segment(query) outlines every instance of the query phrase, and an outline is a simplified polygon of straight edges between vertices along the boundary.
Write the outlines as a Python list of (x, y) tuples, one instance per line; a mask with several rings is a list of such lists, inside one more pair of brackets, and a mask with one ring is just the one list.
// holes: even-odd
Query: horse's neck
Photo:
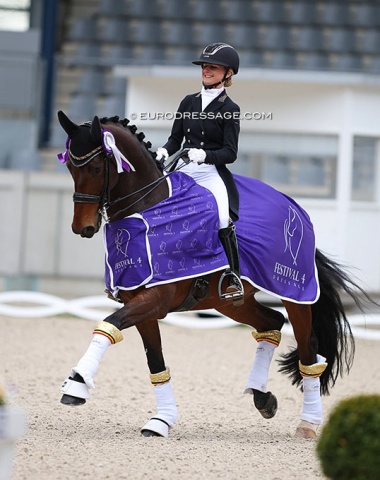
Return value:
[(167, 183), (148, 152), (143, 150), (141, 146), (132, 145), (130, 148), (125, 148), (123, 152), (136, 170), (119, 174), (119, 179), (116, 185), (111, 191), (111, 202), (126, 197), (125, 199), (118, 202), (111, 208), (109, 213), (117, 219), (136, 213), (140, 212), (155, 205), (166, 198), (169, 193)]

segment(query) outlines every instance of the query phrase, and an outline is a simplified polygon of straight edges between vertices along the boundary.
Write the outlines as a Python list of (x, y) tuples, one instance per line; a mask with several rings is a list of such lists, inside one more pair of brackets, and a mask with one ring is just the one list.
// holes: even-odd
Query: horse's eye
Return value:
[(94, 175), (98, 175), (102, 173), (102, 167), (98, 166), (100, 167), (94, 167), (93, 172)]

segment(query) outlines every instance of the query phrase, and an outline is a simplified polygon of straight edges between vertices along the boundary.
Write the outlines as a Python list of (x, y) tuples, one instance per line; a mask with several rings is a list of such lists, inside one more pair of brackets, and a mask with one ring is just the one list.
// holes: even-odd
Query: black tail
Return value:
[[(373, 302), (365, 291), (351, 279), (339, 264), (326, 257), (320, 251), (316, 249), (316, 265), (319, 277), (320, 291), (320, 299), (312, 306), (312, 317), (313, 329), (318, 341), (318, 353), (326, 357), (328, 366), (321, 376), (321, 394), (328, 395), (329, 389), (333, 387), (338, 377), (349, 372), (353, 362), (355, 350), (355, 344), (349, 323), (346, 316), (339, 292), (344, 291), (352, 298), (362, 312), (364, 307), (360, 295), (364, 296), (366, 300)], [(299, 372), (298, 363), (299, 359), (297, 350), (293, 350), (283, 356), (279, 362), (281, 366), (279, 370), (284, 373), (289, 375), (293, 385), (300, 386), (302, 378)]]

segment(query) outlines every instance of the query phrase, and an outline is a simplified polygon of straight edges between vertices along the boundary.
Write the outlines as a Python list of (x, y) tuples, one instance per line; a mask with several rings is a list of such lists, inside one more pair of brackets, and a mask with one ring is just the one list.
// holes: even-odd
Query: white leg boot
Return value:
[[(71, 371), (70, 377), (64, 381), (61, 387), (61, 393), (74, 397), (84, 399), (89, 399), (89, 389), (95, 388), (93, 379), (98, 369), (100, 363), (107, 349), (111, 344), (116, 343), (122, 340), (121, 332), (108, 322), (100, 322), (94, 331), (93, 338), (86, 352), (75, 367)], [(72, 379), (78, 373), (83, 379), (85, 383)]]
[(269, 343), (266, 341), (260, 341), (257, 346), (255, 358), (251, 369), (248, 378), (245, 388), (244, 393), (248, 393), (252, 394), (254, 389), (258, 390), (262, 392), (267, 392), (267, 387), (269, 371), (270, 366), (276, 345)]
[(169, 431), (174, 425), (177, 419), (178, 413), (176, 404), (170, 380), (170, 370), (168, 369), (163, 372), (151, 375), (152, 382), (155, 383), (155, 378), (164, 378), (166, 383), (156, 383), (154, 387), (154, 394), (156, 399), (157, 413), (142, 427), (141, 432), (143, 436), (157, 436), (168, 437)]
[(255, 358), (245, 388), (244, 393), (248, 393), (253, 394), (253, 389), (255, 389), (265, 393), (267, 391), (267, 387), (269, 370), (275, 348), (278, 346), (281, 340), (281, 335), (280, 331), (274, 330), (263, 332), (252, 331), (252, 336), (258, 342)]
[(307, 366), (300, 364), (300, 371), (303, 376), (303, 407), (301, 417), (301, 421), (296, 431), (296, 435), (305, 438), (315, 438), (317, 435), (318, 426), (322, 424), (322, 405), (320, 391), (320, 376), (326, 368), (327, 364), (325, 363), (326, 359), (322, 355), (317, 355), (317, 363)]

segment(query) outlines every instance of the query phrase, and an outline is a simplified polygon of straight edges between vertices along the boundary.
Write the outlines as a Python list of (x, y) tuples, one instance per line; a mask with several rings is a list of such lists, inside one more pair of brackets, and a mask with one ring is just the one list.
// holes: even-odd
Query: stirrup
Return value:
[[(228, 300), (233, 299), (233, 305), (238, 306), (242, 305), (244, 302), (244, 288), (240, 279), (232, 270), (225, 270), (219, 279), (218, 288), (218, 292), (220, 300)], [(225, 278), (231, 276), (231, 275), (235, 277), (235, 279), (241, 286), (241, 291), (234, 292), (230, 292), (222, 293), (222, 285)]]

